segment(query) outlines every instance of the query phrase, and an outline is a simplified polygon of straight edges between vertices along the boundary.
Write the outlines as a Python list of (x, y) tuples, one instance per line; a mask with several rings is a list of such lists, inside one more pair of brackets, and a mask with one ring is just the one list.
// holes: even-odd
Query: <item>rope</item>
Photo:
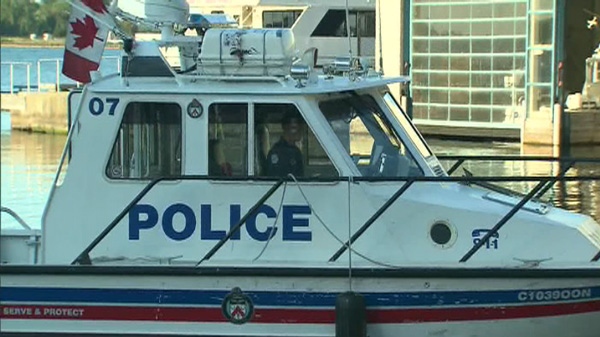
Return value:
[(296, 186), (299, 190), (304, 200), (311, 210), (317, 220), (334, 239), (343, 246), (347, 247), (350, 253), (351, 252), (367, 261), (379, 266), (394, 269), (402, 269), (406, 267), (391, 264), (384, 262), (378, 261), (374, 259), (370, 258), (363, 254), (357, 251), (349, 245), (348, 245), (343, 241), (329, 228), (318, 214), (306, 196), (301, 186), (293, 175), (289, 173), (289, 176), (294, 182)]
[(266, 250), (268, 246), (275, 234), (276, 233), (278, 220), (283, 206), (285, 196), (287, 187), (287, 182), (288, 181), (284, 182), (284, 186), (281, 199), (280, 202), (273, 225), (270, 230), (269, 237), (265, 243), (262, 250), (261, 251), (253, 260), (253, 262), (256, 262), (263, 254)]
[[(351, 236), (352, 238), (351, 226), (351, 177), (349, 177), (348, 180), (347, 207), (348, 205), (348, 244), (350, 248), (351, 248)], [(349, 261), (348, 259), (349, 267), (348, 265), (349, 290), (352, 291), (352, 251), (351, 249), (348, 251), (348, 255)]]

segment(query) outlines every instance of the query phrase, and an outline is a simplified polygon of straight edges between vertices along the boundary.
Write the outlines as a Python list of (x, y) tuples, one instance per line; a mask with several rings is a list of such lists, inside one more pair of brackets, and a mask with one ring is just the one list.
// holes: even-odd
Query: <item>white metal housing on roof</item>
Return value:
[[(282, 94), (303, 95), (358, 90), (384, 86), (391, 84), (409, 82), (409, 77), (384, 77), (356, 58), (343, 57), (322, 69), (314, 68), (316, 50), (308, 50), (301, 54), (295, 50), (293, 32), (288, 29), (209, 29), (203, 37), (177, 36), (161, 41), (136, 42), (129, 54), (123, 54), (124, 61), (121, 77), (112, 76), (94, 81), (91, 90), (129, 92), (163, 92), (186, 93), (193, 92), (231, 94)], [(181, 56), (181, 69), (175, 69), (171, 67), (159, 50), (159, 45), (186, 50)], [(300, 70), (299, 77), (292, 74), (296, 70)]]

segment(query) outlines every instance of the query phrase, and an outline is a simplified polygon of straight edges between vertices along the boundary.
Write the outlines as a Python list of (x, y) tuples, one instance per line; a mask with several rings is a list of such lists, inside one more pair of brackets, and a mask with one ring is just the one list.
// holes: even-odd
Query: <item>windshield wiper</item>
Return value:
[[(517, 191), (487, 182), (480, 181), (482, 182), (463, 181), (459, 183), (469, 186), (473, 185), (482, 187), (490, 190), (494, 192), (511, 196), (515, 196), (523, 198), (526, 195)], [(474, 177), (474, 175), (467, 169), (463, 167), (464, 177)]]

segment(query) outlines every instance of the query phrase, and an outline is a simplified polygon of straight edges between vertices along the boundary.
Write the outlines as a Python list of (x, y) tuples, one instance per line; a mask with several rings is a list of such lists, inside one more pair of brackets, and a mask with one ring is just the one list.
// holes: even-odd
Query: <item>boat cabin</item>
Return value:
[[(105, 76), (96, 73), (91, 84), (70, 96), (71, 116), (66, 173), (51, 192), (43, 217), (42, 260), (47, 264), (82, 263), (221, 264), (334, 265), (347, 263), (349, 251), (360, 255), (358, 264), (445, 263), (458, 261), (519, 199), (488, 190), (455, 183), (406, 181), (447, 176), (445, 171), (410, 120), (388, 91), (387, 84), (408, 83), (408, 78), (387, 78), (361, 65), (358, 59), (343, 59), (316, 71), (316, 49), (295, 55), (294, 34), (286, 29), (239, 30), (235, 29), (209, 29), (201, 41), (173, 40), (185, 52), (181, 69), (172, 69), (158, 50), (160, 44), (149, 42), (125, 43), (123, 73)], [(515, 258), (575, 260), (593, 254), (600, 245), (600, 228), (589, 217), (568, 213), (537, 202), (530, 202), (507, 230), (496, 234), (472, 260), (483, 262), (513, 263)], [(570, 242), (556, 248), (536, 249), (529, 239), (530, 232), (543, 229), (546, 236)], [(344, 243), (353, 235), (351, 250)]]
[[(464, 161), (444, 170), (406, 114), (390, 94), (387, 85), (408, 83), (408, 78), (386, 78), (352, 55), (317, 67), (319, 48), (299, 48), (292, 29), (227, 29), (210, 27), (211, 18), (203, 17), (189, 25), (186, 0), (126, 2), (145, 9), (147, 24), (161, 26), (161, 40), (154, 42), (123, 40), (123, 66), (119, 74), (103, 75), (95, 71), (82, 91), (70, 93), (69, 134), (42, 218), (41, 266), (23, 266), (25, 246), (32, 251), (32, 263), (38, 263), (38, 233), (27, 227), (19, 233), (0, 233), (0, 263), (14, 264), (0, 267), (0, 334), (10, 336), (36, 335), (119, 336), (127, 335), (266, 336), (474, 336), (501, 337), (509, 330), (513, 336), (592, 337), (600, 328), (598, 319), (600, 226), (588, 216), (570, 213), (534, 199), (560, 177), (544, 177), (525, 197), (471, 177), (448, 176)], [(134, 13), (123, 13), (111, 6), (110, 15), (136, 24), (143, 20)], [(178, 49), (179, 67), (168, 64), (160, 48)], [(175, 30), (193, 28), (201, 33), (194, 38)]]

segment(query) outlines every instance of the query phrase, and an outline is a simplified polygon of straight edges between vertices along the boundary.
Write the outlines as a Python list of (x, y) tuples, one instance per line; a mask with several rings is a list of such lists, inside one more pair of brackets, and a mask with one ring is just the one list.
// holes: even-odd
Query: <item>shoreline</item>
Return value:
[[(11, 48), (34, 49), (63, 49), (65, 45), (65, 38), (57, 38), (50, 41), (36, 40), (31, 40), (27, 38), (11, 37), (2, 37), (0, 40), (0, 48)], [(121, 48), (120, 44), (116, 43), (107, 42), (105, 49), (113, 50), (117, 50)]]
[(30, 45), (15, 43), (2, 43), (0, 46), (3, 48), (12, 48), (33, 49), (55, 49), (64, 48), (64, 45), (52, 44), (45, 45), (37, 44), (30, 44)]
[[(64, 49), (64, 44), (59, 45), (57, 44), (41, 45), (33, 44), (29, 45), (12, 43), (2, 43), (0, 46), (2, 48), (9, 48), (32, 49)], [(105, 49), (106, 50), (117, 50), (122, 49), (117, 45), (107, 45)]]

